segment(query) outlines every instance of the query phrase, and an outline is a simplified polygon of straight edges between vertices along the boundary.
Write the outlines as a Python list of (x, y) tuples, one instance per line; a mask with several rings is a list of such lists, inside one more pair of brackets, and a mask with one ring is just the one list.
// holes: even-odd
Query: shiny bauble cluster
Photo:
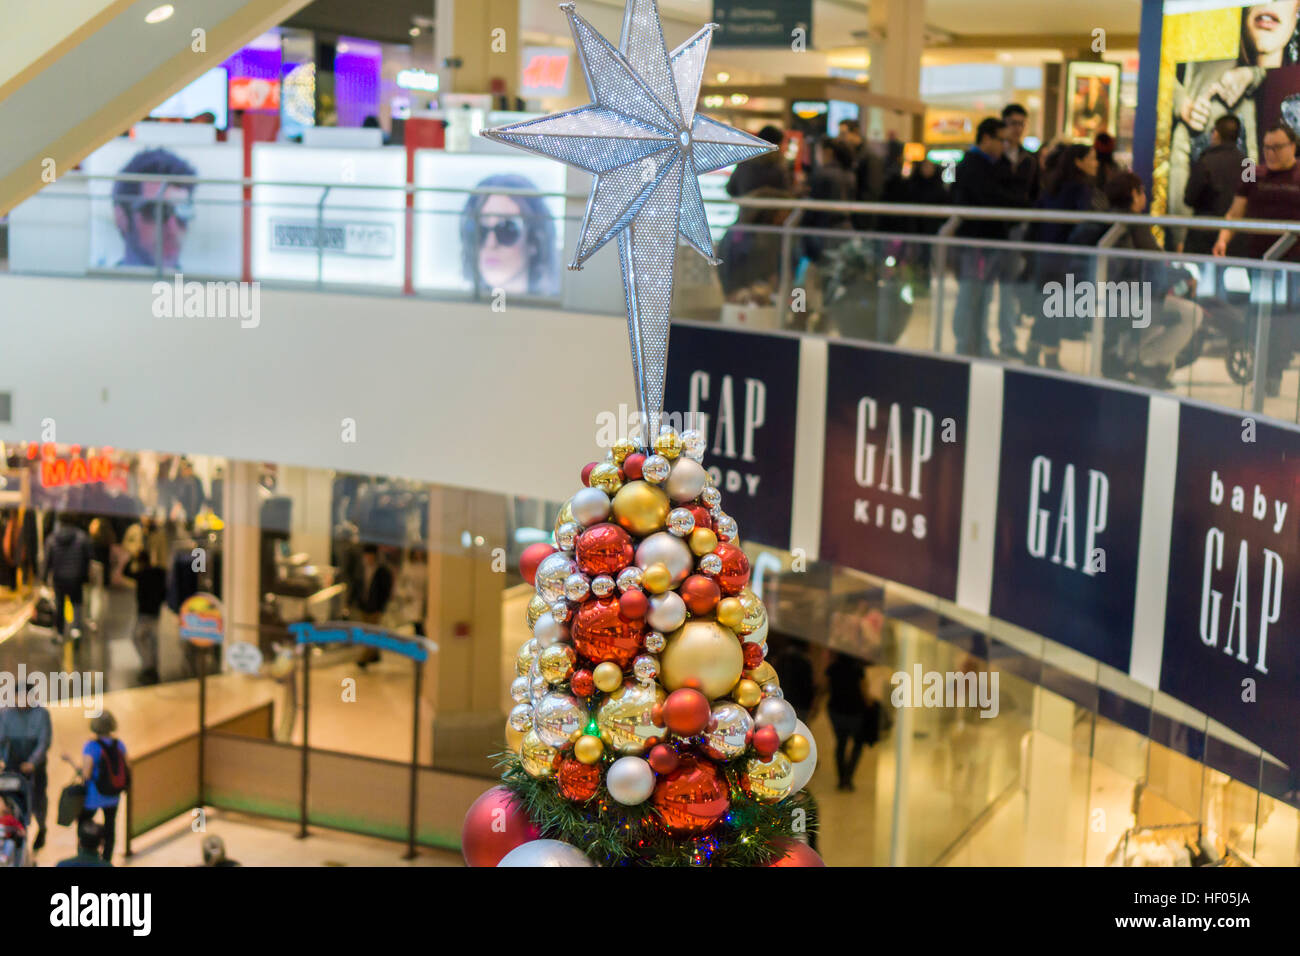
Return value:
[(532, 544), (521, 557), (521, 574), (536, 589), (525, 614), (532, 636), (518, 651), (507, 735), (528, 775), (551, 779), (566, 798), (585, 803), (603, 787), (614, 800), (629, 807), (650, 803), (667, 830), (682, 837), (706, 833), (728, 812), (731, 792), (722, 765), (738, 761), (740, 786), (753, 798), (773, 803), (804, 787), (816, 763), (811, 734), (783, 697), (776, 671), (765, 661), (768, 620), (764, 605), (749, 587), (750, 563), (739, 545), (737, 523), (722, 510), (721, 495), (701, 463), (705, 442), (700, 432), (664, 428), (649, 449), (623, 439), (604, 458), (581, 469), (582, 487), (560, 508), (552, 544)]

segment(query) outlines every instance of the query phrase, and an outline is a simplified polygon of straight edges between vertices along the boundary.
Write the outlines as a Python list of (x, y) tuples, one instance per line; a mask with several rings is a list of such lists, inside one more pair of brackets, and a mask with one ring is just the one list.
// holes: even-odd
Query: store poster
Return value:
[[(155, 181), (114, 181), (95, 179), (89, 180), (90, 210), (89, 267), (94, 270), (147, 270), (203, 276), (239, 278), (242, 261), (242, 195), (239, 185), (169, 183), (161, 178)], [(82, 163), (82, 171), (91, 176), (127, 174), (192, 177), (236, 181), (242, 177), (242, 151), (235, 145), (144, 144), (129, 138), (118, 138), (99, 148)]]
[[(485, 298), (504, 295), (559, 296), (565, 250), (565, 203), (566, 167), (545, 158), (508, 155), (450, 153), (440, 150), (419, 150), (415, 157), (415, 185), (439, 189), (416, 193), (415, 204), (413, 283), (418, 290), (478, 291)], [(544, 197), (512, 195), (507, 191), (536, 191), (550, 195)], [(504, 192), (468, 194), (469, 189), (490, 190), (498, 187)]]
[(967, 363), (845, 345), (829, 345), (820, 548), (820, 559), (893, 580), (950, 599), (955, 598), (965, 462), (970, 369)]
[(1004, 375), (1003, 409), (990, 614), (1066, 645), (1127, 673), (1130, 664), (1138, 561), (1149, 402), (1145, 395), (1118, 389), (1103, 389), (1049, 376), (1007, 371)]
[(1114, 136), (1118, 131), (1119, 96), (1121, 77), (1121, 65), (1116, 63), (1073, 61), (1066, 66), (1066, 108), (1064, 130), (1065, 137), (1072, 142), (1092, 143), (1097, 136), (1104, 133)]
[(1295, 708), (1300, 699), (1300, 657), (1295, 646), (1300, 630), (1300, 535), (1300, 433), (1243, 419), (1240, 414), (1215, 412), (1185, 404), (1181, 410), (1160, 689), (1247, 737), (1293, 767), (1300, 767)]
[(722, 494), (722, 509), (738, 521), (742, 542), (748, 540), (787, 550), (800, 543), (791, 541), (791, 529), (798, 386), (799, 341), (796, 337), (728, 331), (674, 323), (670, 335), (664, 406), (669, 422), (700, 429), (706, 439), (704, 463)]
[(1154, 214), (1193, 215), (1183, 198), (1191, 166), (1210, 145), (1215, 120), (1231, 112), (1243, 125), (1237, 145), (1253, 162), (1263, 162), (1260, 144), (1264, 129), (1280, 119), (1300, 125), (1300, 37), (1300, 4), (1294, 2), (1197, 4), (1202, 8), (1189, 10), (1185, 0), (1166, 0), (1162, 25), (1151, 210)]
[(253, 270), (254, 279), (402, 288), (405, 275), (405, 151), (399, 147), (361, 149), (308, 147), (294, 144), (258, 143), (253, 147), (252, 170), (254, 179), (252, 220)]

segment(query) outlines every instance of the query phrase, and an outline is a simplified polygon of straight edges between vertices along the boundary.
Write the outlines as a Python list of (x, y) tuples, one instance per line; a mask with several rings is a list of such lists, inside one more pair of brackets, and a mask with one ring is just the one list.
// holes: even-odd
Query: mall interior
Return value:
[[(1300, 180), (1270, 214), (1232, 185), (1213, 210), (1194, 188), (1218, 153), (1241, 184), (1288, 182), (1300, 123), (1300, 4), (1199, 0), (658, 0), (664, 46), (674, 52), (715, 22), (696, 104), (677, 82), (683, 106), (774, 146), (755, 160), (696, 171), (716, 265), (684, 230), (675, 252), (664, 404), (726, 508), (695, 504), (694, 528), (744, 551), (747, 600), (766, 610), (756, 661), (782, 677), (762, 690), (797, 710), (817, 762), (799, 790), (817, 810), (808, 841), (828, 866), (1300, 866), (1300, 539), (1286, 520), (1300, 505), (1300, 363), (1295, 362)], [(77, 855), (79, 826), (58, 805), (86, 759), (102, 770), (106, 711), (132, 768), (108, 854), (114, 866), (193, 866), (222, 857), (249, 866), (464, 866), (462, 821), (532, 722), (516, 718), (529, 645), (555, 613), (526, 552), (571, 550), (578, 492), (629, 486), (634, 419), (643, 402), (630, 360), (619, 242), (587, 248), (588, 172), (480, 133), (592, 103), (577, 21), (551, 0), (63, 0), (64, 16), (22, 0), (0, 41), (0, 505), (0, 758), (29, 785), (23, 833), (0, 860), (43, 867)], [(52, 675), (38, 775), (14, 694), (33, 674)], [(623, 0), (578, 0), (575, 14), (614, 44), (625, 25)], [(970, 187), (971, 162), (1033, 181), (1019, 201)], [(1225, 214), (1244, 224), (1219, 248)]]

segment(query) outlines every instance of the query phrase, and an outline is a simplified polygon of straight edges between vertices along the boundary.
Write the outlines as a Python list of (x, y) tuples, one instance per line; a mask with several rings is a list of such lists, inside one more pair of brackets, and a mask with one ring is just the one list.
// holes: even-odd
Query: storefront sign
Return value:
[(259, 674), (263, 661), (262, 653), (256, 645), (246, 641), (235, 641), (226, 646), (226, 661), (231, 670), (236, 672), (255, 676)]
[(561, 47), (530, 47), (523, 47), (520, 94), (526, 97), (561, 97), (569, 95), (570, 51)]
[(1149, 400), (1140, 394), (1065, 381), (1054, 377), (1007, 371), (1004, 376), (1003, 409), (991, 614), (1054, 640), (1127, 672), (1131, 653)]
[(438, 74), (419, 69), (412, 68), (398, 71), (395, 80), (397, 86), (405, 89), (436, 93), (439, 89), (440, 83)]
[(752, 333), (736, 333), (675, 323), (671, 334), (664, 408), (667, 414), (678, 417), (685, 427), (697, 427), (707, 438), (704, 461), (723, 497), (722, 508), (739, 523), (741, 538), (781, 548), (792, 547), (790, 540), (799, 356), (799, 341), (792, 337)]
[(968, 364), (842, 345), (830, 345), (828, 364), (820, 558), (915, 587), (951, 600), (955, 596), (959, 549), (969, 386)]
[(810, 49), (812, 45), (812, 0), (714, 0), (712, 18), (719, 26), (713, 37), (713, 45), (720, 47), (783, 47), (787, 49)]
[(437, 650), (437, 644), (425, 638), (404, 636), (378, 627), (341, 622), (296, 622), (289, 625), (289, 630), (299, 645), (351, 644), (373, 647), (378, 649), (392, 651), (416, 661), (426, 661), (430, 650)]
[(256, 110), (278, 111), (280, 104), (280, 81), (276, 79), (245, 77), (232, 77), (229, 86), (229, 104), (231, 110)]
[(1297, 738), (1295, 708), (1300, 698), (1300, 656), (1296, 652), (1295, 637), (1300, 631), (1300, 586), (1295, 577), (1300, 564), (1300, 434), (1242, 420), (1241, 415), (1214, 412), (1186, 405), (1181, 410), (1160, 689), (1230, 727), (1295, 768), (1300, 766), (1300, 742)]
[(113, 476), (113, 463), (110, 449), (104, 449), (101, 453), (81, 457), (79, 446), (72, 446), (68, 458), (58, 457), (56, 444), (48, 443), (29, 443), (27, 450), (28, 460), (41, 459), (41, 486), (46, 489), (75, 485), (82, 485), (112, 482)]
[(181, 638), (199, 647), (210, 647), (222, 643), (224, 635), (224, 615), (221, 601), (212, 595), (204, 592), (199, 592), (186, 599), (181, 606), (179, 616), (179, 634)]

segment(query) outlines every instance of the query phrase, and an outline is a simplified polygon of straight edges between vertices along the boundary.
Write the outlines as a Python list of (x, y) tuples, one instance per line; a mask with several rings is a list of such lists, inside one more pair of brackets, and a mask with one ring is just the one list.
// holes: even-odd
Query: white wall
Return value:
[[(388, 297), (262, 289), (260, 325), (244, 330), (237, 319), (155, 318), (151, 282), (125, 279), (76, 279), (0, 276), (0, 391), (12, 391), (13, 422), (0, 425), (0, 441), (39, 440), (43, 418), (55, 419), (58, 441), (205, 454), (409, 477), (471, 488), (563, 500), (579, 487), (578, 471), (602, 452), (596, 445), (596, 415), (635, 403), (623, 318), (518, 307), (494, 314), (487, 306)], [(341, 419), (356, 419), (357, 442), (342, 442)]]

